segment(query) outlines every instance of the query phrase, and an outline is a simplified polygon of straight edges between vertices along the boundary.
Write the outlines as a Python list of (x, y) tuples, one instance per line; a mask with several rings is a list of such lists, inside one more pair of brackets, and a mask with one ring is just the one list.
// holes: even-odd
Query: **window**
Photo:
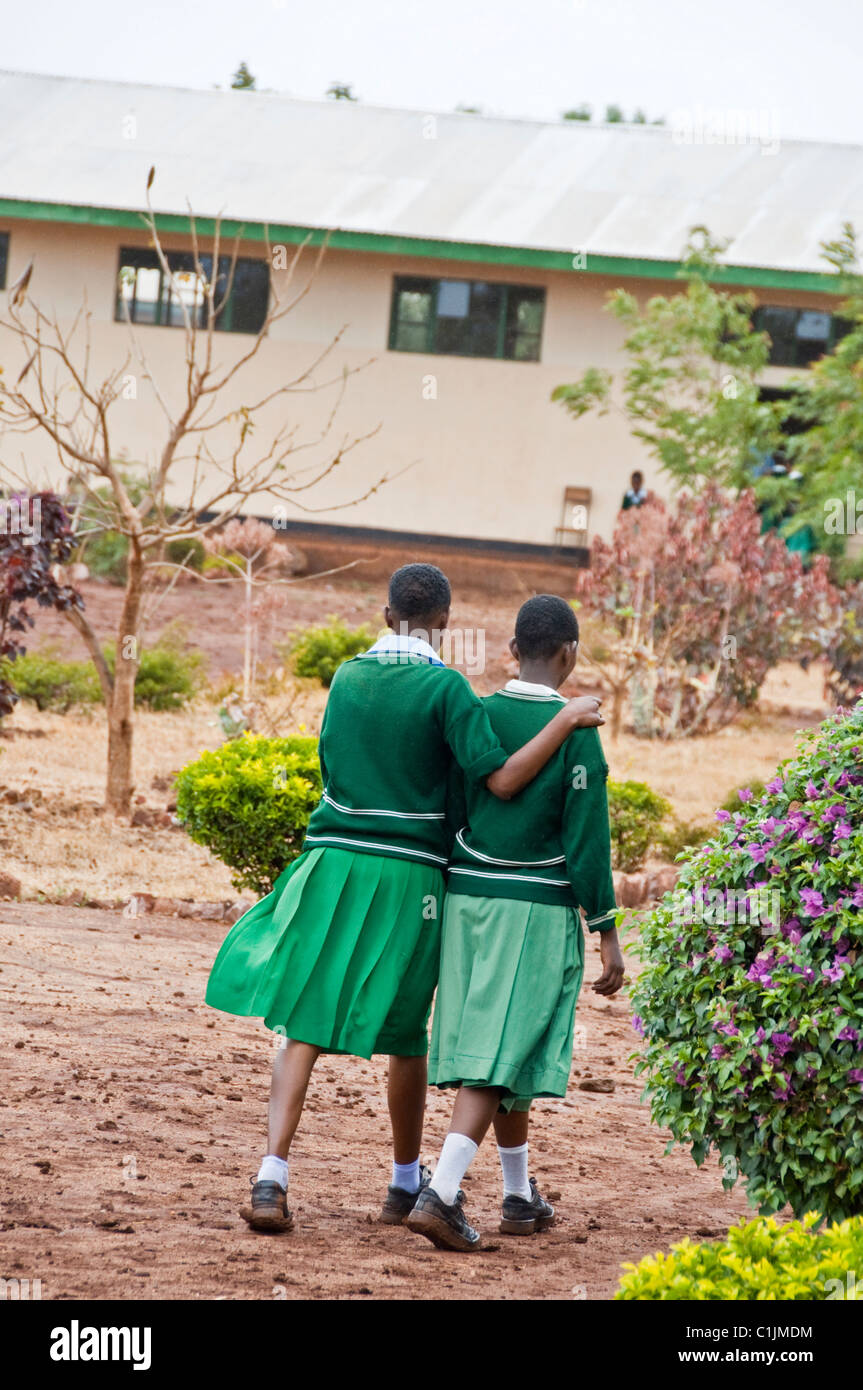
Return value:
[(395, 277), (390, 336), (390, 350), (530, 361), (539, 361), (545, 295), (543, 288), (507, 285), (496, 282), (403, 277)]
[(7, 288), (6, 287), (9, 238), (9, 234), (4, 232), (0, 232), (0, 290)]
[[(127, 314), (134, 323), (168, 326), (183, 326), (184, 309), (199, 326), (206, 326), (206, 282), (213, 273), (213, 256), (201, 255), (199, 259), (203, 277), (196, 271), (194, 255), (189, 252), (167, 252), (166, 256), (175, 284), (163, 273), (156, 252), (146, 248), (123, 248), (120, 254), (120, 267), (115, 319), (123, 321)], [(269, 272), (266, 261), (243, 259), (236, 260), (230, 296), (225, 301), (231, 264), (229, 255), (219, 258), (215, 293), (216, 329), (224, 331), (257, 333), (264, 322), (269, 304)]]
[(773, 365), (801, 367), (809, 365), (831, 350), (835, 343), (847, 330), (847, 325), (825, 311), (779, 306), (764, 306), (756, 309), (753, 319), (754, 329), (767, 332), (770, 339), (769, 363)]

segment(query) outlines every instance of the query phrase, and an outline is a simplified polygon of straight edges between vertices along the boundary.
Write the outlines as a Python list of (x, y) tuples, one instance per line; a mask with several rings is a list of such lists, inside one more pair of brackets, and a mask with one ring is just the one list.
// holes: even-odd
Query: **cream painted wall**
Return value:
[[(227, 403), (233, 410), (302, 373), (336, 333), (344, 331), (338, 346), (313, 375), (320, 390), (299, 392), (267, 412), (270, 429), (290, 422), (304, 448), (296, 457), (297, 481), (306, 483), (344, 441), (378, 430), (318, 486), (299, 496), (289, 515), (308, 520), (473, 538), (555, 544), (565, 486), (592, 488), (591, 534), (609, 535), (631, 471), (640, 466), (658, 494), (669, 488), (617, 413), (572, 422), (549, 398), (554, 387), (593, 365), (620, 369), (622, 330), (602, 306), (615, 281), (583, 272), (567, 274), (330, 250), (318, 277), (290, 315), (279, 323)], [(127, 327), (113, 321), (119, 247), (147, 243), (144, 231), (32, 222), (5, 222), (0, 229), (10, 231), (9, 285), (33, 258), (32, 295), (43, 308), (57, 313), (66, 330), (85, 298), (90, 311), (93, 379), (122, 364), (128, 353), (138, 397), (119, 400), (111, 411), (115, 454), (152, 463), (160, 453), (164, 432), (161, 413), (134, 357)], [(540, 364), (390, 352), (387, 347), (393, 276), (402, 272), (546, 286), (546, 312)], [(182, 399), (183, 335), (178, 329), (140, 325), (135, 334), (164, 395), (174, 406)], [(0, 467), (25, 463), (33, 479), (57, 475), (51, 448), (35, 435), (17, 439), (0, 438)], [(246, 351), (251, 340), (245, 335), (218, 334), (218, 360), (230, 361)], [(763, 302), (831, 307), (828, 297), (764, 291)], [(363, 369), (351, 378), (330, 434), (320, 442), (345, 367)], [(0, 337), (0, 362), (8, 378), (19, 370), (13, 344)], [(626, 286), (644, 298), (670, 288), (663, 282), (629, 280)], [(386, 474), (392, 479), (362, 503), (347, 506)], [(269, 516), (273, 499), (258, 495), (249, 509)], [(177, 474), (176, 497), (188, 488), (191, 464)], [(260, 450), (269, 435), (262, 423), (247, 448)], [(293, 290), (307, 282), (312, 257), (308, 251)], [(166, 249), (186, 249), (188, 238), (165, 236)], [(248, 243), (241, 253), (261, 256), (261, 243)], [(780, 383), (789, 373), (771, 368), (768, 379)], [(206, 505), (209, 490), (201, 490), (197, 504)]]

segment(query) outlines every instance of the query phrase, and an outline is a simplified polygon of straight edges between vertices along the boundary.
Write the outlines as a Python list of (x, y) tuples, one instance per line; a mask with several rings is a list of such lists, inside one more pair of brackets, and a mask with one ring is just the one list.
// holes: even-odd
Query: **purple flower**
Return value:
[(645, 1037), (645, 1031), (643, 1021), (641, 1017), (637, 1015), (632, 1015), (631, 1019), (632, 1027), (640, 1037)]
[(837, 1035), (837, 1040), (842, 1041), (849, 1041), (856, 1044), (859, 1040), (860, 1036), (859, 1031), (850, 1026), (845, 1026)]
[(821, 893), (814, 889), (804, 888), (800, 893), (802, 908), (806, 916), (814, 918), (822, 915), (826, 911)]
[(775, 1079), (781, 1084), (772, 1093), (776, 1099), (786, 1099), (790, 1098), (792, 1092), (790, 1078), (786, 1073), (778, 1073)]
[(805, 790), (806, 797), (810, 799), (817, 799), (819, 795), (818, 789), (815, 785), (811, 778), (807, 783)]
[(755, 863), (763, 863), (766, 856), (766, 846), (755, 843), (751, 843), (745, 847), (746, 852), (748, 853)]
[(838, 956), (831, 967), (828, 964), (822, 965), (822, 975), (831, 982), (838, 983), (842, 978), (844, 973), (842, 967), (839, 963), (840, 958)]
[(752, 800), (753, 792), (748, 788), (738, 789), (738, 796), (741, 802), (746, 803)]
[(712, 953), (715, 959), (721, 962), (727, 961), (733, 959), (733, 951), (726, 945), (722, 944), (715, 947)]
[(710, 1054), (712, 1059), (719, 1060), (727, 1055), (727, 1048), (721, 1044), (714, 1044), (711, 1048)]
[(730, 813), (726, 810), (720, 809), (715, 812), (715, 819), (721, 822), (730, 821), (731, 817)]
[(790, 1034), (783, 1032), (773, 1032), (771, 1040), (779, 1056), (783, 1056), (793, 1049), (793, 1039)]
[(765, 1042), (767, 1038), (767, 1034), (763, 1027), (759, 1026), (756, 1032), (755, 1037), (756, 1043), (760, 1044)]
[(784, 784), (781, 778), (777, 776), (765, 786), (767, 791), (773, 794), (777, 794), (784, 789)]
[(834, 841), (850, 838), (853, 830), (847, 821), (843, 820), (836, 824), (833, 835)]
[(863, 882), (856, 884), (854, 893), (850, 899), (852, 906), (859, 908), (863, 908)]
[(716, 1031), (724, 1034), (727, 1036), (739, 1036), (739, 1029), (734, 1025), (730, 1023), (725, 1023), (718, 1025)]
[(684, 1085), (686, 1081), (686, 1075), (683, 1068), (679, 1068), (675, 1074), (675, 1080), (679, 1085)]

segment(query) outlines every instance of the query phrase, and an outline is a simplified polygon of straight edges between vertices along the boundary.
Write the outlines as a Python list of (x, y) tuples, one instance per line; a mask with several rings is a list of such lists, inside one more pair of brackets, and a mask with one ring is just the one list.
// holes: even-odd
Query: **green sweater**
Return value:
[(447, 819), (447, 786), (453, 762), (461, 768), (467, 788), (481, 783), (509, 757), (492, 730), (484, 705), (461, 672), (412, 654), (363, 653), (340, 666), (331, 686), (319, 743), (324, 796), (309, 821), (304, 848), (331, 846), (445, 867), (453, 834)]
[[(608, 770), (596, 728), (576, 729), (535, 779), (511, 802), (500, 801), (475, 782), (453, 783), (452, 817), (464, 821), (457, 834), (450, 862), (449, 891), (468, 895), (508, 898), (583, 907), (589, 930), (610, 930), (614, 925), (615, 899), (611, 869), (611, 853), (606, 786)], [(492, 727), (506, 750), (513, 751), (536, 735), (565, 702), (557, 694), (531, 694), (502, 690), (484, 700)]]

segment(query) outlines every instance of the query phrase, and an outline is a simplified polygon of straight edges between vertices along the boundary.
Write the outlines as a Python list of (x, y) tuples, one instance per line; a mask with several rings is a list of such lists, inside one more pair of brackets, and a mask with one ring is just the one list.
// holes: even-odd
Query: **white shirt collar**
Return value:
[(413, 634), (403, 635), (389, 632), (377, 640), (368, 650), (367, 654), (398, 652), (419, 656), (443, 666), (440, 656), (429, 643)]
[(539, 696), (551, 696), (563, 700), (558, 691), (547, 685), (527, 682), (519, 679), (510, 679), (504, 689), (512, 693)]

